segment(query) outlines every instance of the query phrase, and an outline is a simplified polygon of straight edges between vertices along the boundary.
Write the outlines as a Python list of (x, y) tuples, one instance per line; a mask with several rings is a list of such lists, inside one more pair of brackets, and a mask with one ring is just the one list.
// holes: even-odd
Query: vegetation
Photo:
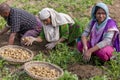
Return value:
[[(80, 24), (82, 28), (80, 29), (83, 29), (86, 25), (90, 19), (90, 11), (89, 11), (92, 5), (93, 6), (96, 2), (100, 2), (100, 0), (8, 0), (0, 0), (0, 3), (5, 2), (5, 1), (9, 3), (12, 7), (15, 7), (27, 10), (29, 12), (35, 14), (33, 15), (38, 15), (38, 13), (41, 9), (45, 7), (49, 7), (53, 8), (58, 11), (61, 12), (67, 13), (68, 14), (74, 18), (78, 18), (78, 20), (82, 23)], [(59, 66), (64, 69), (64, 75), (58, 80), (78, 80), (78, 79), (77, 75), (71, 73), (67, 71), (67, 68), (70, 63), (81, 63), (81, 57), (75, 49), (73, 50), (69, 49), (65, 44), (59, 44), (56, 48), (55, 50), (51, 51), (49, 56), (45, 56), (44, 53), (40, 52), (39, 54), (34, 57), (34, 60), (43, 61), (45, 61), (53, 63)], [(118, 80), (120, 79), (119, 74), (120, 76), (120, 66), (119, 68), (120, 62), (120, 56), (119, 54), (117, 60), (113, 60), (105, 64), (108, 66), (101, 67), (102, 69), (106, 71), (106, 73), (101, 76), (95, 76), (89, 79), (90, 80)], [(2, 77), (2, 80), (34, 80), (28, 76), (25, 72), (20, 72), (13, 75), (9, 75), (10, 73), (10, 72), (6, 66), (7, 62), (1, 59), (0, 60), (0, 80), (1, 80)], [(4, 19), (0, 17), (0, 29), (2, 29), (6, 23), (5, 23)], [(111, 4), (115, 1), (113, 0), (101, 0), (107, 4)], [(17, 67), (20, 65), (16, 66)], [(116, 54), (118, 54), (117, 52)]]

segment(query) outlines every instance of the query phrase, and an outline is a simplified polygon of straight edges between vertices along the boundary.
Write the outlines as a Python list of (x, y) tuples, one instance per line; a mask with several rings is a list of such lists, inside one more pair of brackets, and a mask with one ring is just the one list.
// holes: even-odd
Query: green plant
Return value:
[[(15, 74), (11, 76), (11, 80), (35, 80), (32, 78), (23, 71), (20, 72)], [(10, 79), (9, 78), (9, 80), (10, 80)]]
[(6, 61), (2, 59), (0, 59), (0, 68), (3, 68), (4, 66), (5, 63), (6, 65)]
[(4, 66), (0, 71), (0, 77), (4, 80), (6, 80), (12, 76), (9, 75), (9, 71), (8, 68)]
[(3, 3), (4, 2), (8, 0), (0, 0), (0, 3)]
[(113, 0), (102, 0), (107, 4), (113, 4)]
[(33, 60), (38, 61), (46, 61), (46, 59), (44, 53), (40, 52), (38, 52), (40, 53), (36, 55), (33, 59)]
[[(120, 71), (119, 73), (120, 69), (119, 66), (120, 64), (116, 63), (118, 62), (114, 60), (112, 62), (111, 60), (108, 64), (108, 67), (104, 69), (107, 71), (108, 75), (107, 76), (112, 79), (115, 80), (119, 80), (120, 78), (119, 74), (120, 76)], [(112, 76), (112, 77), (111, 78), (111, 76)]]
[(5, 25), (6, 24), (5, 20), (1, 17), (0, 18), (0, 29), (2, 29)]
[[(71, 51), (67, 45), (65, 44), (60, 43), (60, 44), (57, 45), (55, 50), (54, 50), (50, 52), (50, 56), (45, 60), (52, 63), (53, 63), (60, 66), (61, 68), (66, 69), (68, 64), (74, 63), (78, 61), (78, 60), (74, 58), (76, 58), (75, 55), (78, 54), (74, 52), (76, 51)], [(77, 58), (79, 57), (78, 55)]]
[(78, 80), (78, 78), (76, 74), (73, 74), (67, 71), (65, 71), (63, 76), (58, 79), (59, 80)]
[(88, 79), (91, 80), (108, 80), (107, 76), (105, 75), (103, 76), (96, 76), (92, 78)]

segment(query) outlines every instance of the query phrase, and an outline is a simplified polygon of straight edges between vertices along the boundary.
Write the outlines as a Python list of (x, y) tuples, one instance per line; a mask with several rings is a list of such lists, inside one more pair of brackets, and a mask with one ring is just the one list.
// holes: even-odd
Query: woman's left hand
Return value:
[(83, 61), (85, 62), (89, 62), (92, 54), (93, 53), (89, 50), (88, 50), (84, 52), (83, 57)]
[(53, 49), (56, 45), (56, 43), (54, 42), (50, 42), (52, 43), (49, 43), (45, 45), (46, 49)]

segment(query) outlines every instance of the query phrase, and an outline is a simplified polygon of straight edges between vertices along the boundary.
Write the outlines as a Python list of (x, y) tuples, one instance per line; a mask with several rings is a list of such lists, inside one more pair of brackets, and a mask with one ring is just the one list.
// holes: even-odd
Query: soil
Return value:
[(79, 79), (80, 80), (85, 79), (89, 79), (91, 77), (98, 76), (96, 75), (101, 75), (105, 72), (101, 70), (103, 69), (101, 69), (95, 66), (87, 64), (80, 64), (74, 63), (76, 64), (71, 64), (73, 65), (69, 66), (68, 71), (72, 72), (73, 74), (77, 74), (77, 75)]
[[(83, 65), (77, 64), (71, 64), (68, 69), (68, 71), (72, 72), (73, 73), (78, 75), (76, 76), (78, 76), (80, 80), (85, 78), (89, 78), (94, 76), (97, 75), (102, 75), (103, 73), (103, 71), (99, 68), (95, 67), (97, 66), (82, 64)], [(115, 1), (112, 5), (108, 5), (110, 12), (111, 17), (115, 19), (118, 24), (120, 21), (120, 15), (119, 17), (120, 9), (119, 10), (120, 6), (119, 3), (120, 5), (120, 0), (115, 0)], [(33, 54), (37, 54), (40, 52), (38, 51), (46, 52), (45, 46), (44, 48), (45, 43), (34, 43), (33, 45), (28, 47), (27, 46), (23, 46), (33, 51), (35, 53)], [(5, 46), (3, 45), (7, 45), (7, 43), (9, 35), (7, 34), (5, 34), (1, 36), (0, 39), (0, 47)], [(20, 45), (20, 44), (19, 40), (16, 40), (15, 43), (16, 45)], [(13, 68), (13, 66), (8, 67), (10, 68), (11, 71)], [(90, 12), (86, 12), (88, 13)], [(91, 14), (87, 14), (89, 15)]]
[[(45, 45), (45, 42), (41, 43), (33, 43), (33, 45), (31, 46), (21, 46), (27, 48), (33, 51), (34, 55), (38, 54), (40, 50), (41, 51), (46, 52), (44, 45)], [(0, 40), (1, 44), (0, 42), (0, 47), (7, 45), (9, 36), (9, 33), (8, 33), (6, 34), (5, 34), (1, 36), (0, 35)], [(15, 40), (15, 45), (19, 45), (20, 47), (20, 43), (18, 39)]]

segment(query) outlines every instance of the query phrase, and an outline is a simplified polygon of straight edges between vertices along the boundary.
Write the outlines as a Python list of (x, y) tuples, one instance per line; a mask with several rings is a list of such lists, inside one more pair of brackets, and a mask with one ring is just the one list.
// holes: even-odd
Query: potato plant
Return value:
[[(29, 12), (35, 15), (38, 15), (38, 13), (41, 9), (45, 7), (49, 7), (53, 8), (59, 12), (63, 12), (68, 14), (73, 18), (78, 18), (81, 24), (80, 23), (82, 30), (81, 28), (81, 32), (83, 29), (91, 18), (90, 19), (90, 14), (84, 14), (90, 12), (89, 9), (97, 2), (103, 1), (104, 2), (107, 4), (111, 4), (116, 0), (0, 0), (0, 3), (7, 1), (11, 1), (10, 5), (13, 7), (16, 7), (27, 10)], [(44, 57), (44, 53), (40, 52), (41, 53), (34, 57), (34, 60), (45, 61), (47, 61), (55, 64), (61, 67), (65, 70), (66, 70), (68, 64), (77, 62), (81, 62), (81, 57), (77, 52), (76, 50), (71, 50), (65, 45), (58, 45), (55, 50), (51, 51), (49, 57)], [(107, 73), (106, 75), (100, 76), (94, 76), (96, 77), (89, 79), (92, 80), (118, 80), (120, 79), (119, 74), (120, 76), (120, 66), (119, 68), (120, 62), (120, 56), (117, 57), (119, 58), (115, 61), (110, 61), (110, 63), (108, 63), (106, 68), (105, 69)], [(29, 77), (26, 73), (16, 74), (17, 75), (13, 77), (9, 75), (7, 74), (9, 74), (8, 70), (4, 67), (4, 61), (0, 60), (0, 70), (1, 68), (0, 76), (0, 80), (2, 77), (2, 80), (33, 80), (33, 79)], [(76, 75), (69, 73), (71, 72), (65, 71), (64, 73), (63, 77), (62, 77), (58, 80), (78, 80), (78, 77)], [(3, 18), (0, 17), (0, 29), (2, 29), (6, 23)], [(119, 24), (120, 26), (120, 23)]]
[[(46, 61), (53, 63), (63, 68), (64, 69), (66, 69), (68, 64), (75, 63), (78, 61), (80, 61), (81, 59), (80, 60), (81, 57), (78, 53), (73, 52), (69, 49), (70, 48), (66, 46), (68, 45), (64, 44), (61, 43), (57, 45), (55, 50), (54, 50), (50, 52), (50, 55), (47, 59), (46, 57)], [(75, 55), (79, 55), (80, 56), (77, 56)], [(77, 58), (76, 59), (76, 57), (77, 57)], [(78, 59), (79, 59), (79, 60), (78, 60)]]
[(58, 79), (59, 80), (78, 80), (78, 79), (77, 75), (71, 73), (67, 71), (65, 71), (63, 76)]

